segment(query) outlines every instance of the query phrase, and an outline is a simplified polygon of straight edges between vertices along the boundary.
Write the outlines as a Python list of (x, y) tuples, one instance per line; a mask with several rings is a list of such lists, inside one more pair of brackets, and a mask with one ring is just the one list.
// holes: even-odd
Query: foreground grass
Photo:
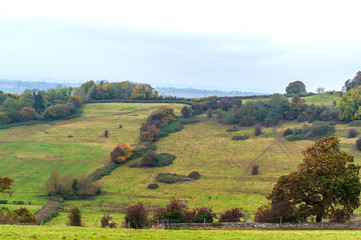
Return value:
[(44, 226), (12, 226), (6, 225), (4, 226), (0, 226), (0, 238), (6, 240), (14, 239), (18, 240), (27, 239), (86, 239), (272, 239), (323, 239), (361, 239), (361, 230), (260, 230), (256, 229), (238, 230), (139, 230), (117, 229), (88, 228)]

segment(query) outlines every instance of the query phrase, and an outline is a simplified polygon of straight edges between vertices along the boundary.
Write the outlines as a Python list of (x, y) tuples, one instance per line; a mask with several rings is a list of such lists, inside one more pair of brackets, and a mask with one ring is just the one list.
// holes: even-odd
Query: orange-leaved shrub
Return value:
[(131, 146), (130, 146), (126, 144), (118, 144), (111, 153), (110, 157), (111, 161), (112, 161), (118, 164), (123, 163), (127, 160), (132, 156), (132, 150)]

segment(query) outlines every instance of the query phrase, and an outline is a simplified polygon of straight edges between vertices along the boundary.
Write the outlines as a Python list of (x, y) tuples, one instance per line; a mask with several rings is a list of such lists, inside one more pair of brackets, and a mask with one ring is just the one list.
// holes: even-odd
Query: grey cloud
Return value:
[(186, 34), (178, 32), (153, 32), (149, 30), (142, 30), (76, 23), (51, 21), (47, 19), (0, 19), (0, 78), (40, 80), (52, 76), (54, 81), (76, 81), (106, 78), (110, 81), (129, 80), (137, 82), (147, 82), (155, 85), (248, 91), (283, 92), (285, 87), (290, 81), (303, 80), (311, 91), (320, 85), (340, 88), (344, 81), (345, 72), (352, 76), (358, 69), (356, 56), (361, 52), (357, 44), (331, 43), (324, 45), (299, 46), (281, 43), (268, 35), (233, 34), (229, 33), (216, 35)]

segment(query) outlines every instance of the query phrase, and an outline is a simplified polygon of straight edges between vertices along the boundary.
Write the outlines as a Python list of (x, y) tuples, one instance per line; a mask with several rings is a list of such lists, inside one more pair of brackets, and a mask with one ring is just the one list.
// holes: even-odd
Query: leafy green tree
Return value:
[(158, 92), (154, 90), (151, 86), (152, 85), (146, 84), (139, 84), (141, 85), (137, 85), (133, 90), (131, 97), (132, 100), (138, 100), (149, 99), (158, 97)]
[(289, 103), (288, 99), (284, 95), (278, 94), (274, 94), (269, 97), (269, 99), (267, 103), (266, 102), (267, 113), (265, 121), (266, 126), (270, 126), (274, 125), (278, 123), (278, 121), (283, 119), (285, 114), (289, 109)]
[(295, 82), (291, 82), (286, 88), (286, 93), (289, 94), (297, 94), (304, 93), (306, 92), (306, 88), (305, 84), (301, 81), (293, 81)]
[(350, 79), (345, 82), (345, 86), (344, 87), (347, 92), (351, 90), (351, 89), (358, 88), (361, 84), (361, 71), (358, 71), (356, 74), (356, 75), (352, 80)]
[(340, 101), (339, 105), (340, 115), (340, 119), (346, 121), (356, 120), (361, 119), (361, 86), (359, 87), (351, 90), (343, 95)]
[(271, 200), (271, 205), (284, 204), (288, 206), (288, 216), (293, 215), (300, 221), (304, 221), (309, 216), (316, 216), (316, 222), (321, 222), (323, 218), (328, 217), (336, 210), (340, 210), (345, 213), (350, 214), (360, 206), (360, 197), (361, 185), (359, 175), (360, 166), (355, 164), (353, 156), (345, 152), (340, 150), (338, 137), (331, 136), (319, 139), (313, 144), (303, 151), (304, 158), (297, 171), (292, 172), (288, 175), (280, 177), (272, 192), (267, 198)]

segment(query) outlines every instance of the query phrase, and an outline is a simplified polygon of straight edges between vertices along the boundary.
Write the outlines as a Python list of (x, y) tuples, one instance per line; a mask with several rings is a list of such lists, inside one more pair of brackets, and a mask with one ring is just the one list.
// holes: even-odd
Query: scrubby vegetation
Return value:
[(158, 174), (157, 174), (156, 178), (155, 178), (157, 182), (161, 182), (171, 184), (178, 182), (180, 178), (182, 178), (187, 177), (183, 175), (179, 175), (175, 173), (174, 174), (170, 173), (160, 173)]
[(190, 210), (188, 208), (182, 201), (172, 198), (169, 204), (164, 208), (161, 207), (154, 209), (154, 215), (153, 220), (162, 220), (167, 219), (171, 223), (181, 223), (185, 222), (190, 223), (194, 222), (195, 223), (204, 223), (202, 222), (212, 223), (214, 218), (216, 217), (211, 208), (207, 207), (203, 207), (197, 208)]
[(129, 145), (125, 144), (118, 144), (113, 150), (110, 155), (110, 160), (117, 164), (120, 164), (126, 162), (132, 155), (132, 149)]
[(138, 204), (131, 206), (126, 209), (125, 222), (132, 228), (144, 228), (149, 225), (148, 213), (143, 204), (142, 203), (138, 203)]
[(236, 141), (239, 140), (245, 140), (249, 139), (249, 136), (247, 135), (233, 135), (231, 139)]
[(82, 218), (80, 210), (76, 207), (71, 209), (69, 214), (68, 216), (68, 220), (67, 225), (70, 226), (75, 226), (80, 227), (84, 226), (82, 222)]
[(228, 210), (221, 214), (219, 219), (221, 223), (222, 222), (239, 222), (241, 221), (240, 218), (245, 218), (245, 216), (242, 212), (240, 208), (233, 208), (235, 209)]
[(101, 219), (101, 227), (104, 228), (116, 228), (118, 224), (115, 222), (111, 221), (113, 218), (108, 214), (104, 214), (102, 218)]
[[(295, 141), (296, 140), (303, 140), (308, 139), (310, 140), (322, 137), (334, 135), (335, 131), (335, 127), (332, 125), (330, 125), (322, 123), (316, 123), (315, 125), (309, 126), (297, 127), (291, 130), (291, 131), (287, 130), (285, 131), (289, 131), (286, 134), (286, 139), (289, 140)], [(292, 133), (289, 132), (293, 131), (292, 132)]]
[(79, 177), (75, 178), (72, 176), (68, 175), (61, 178), (59, 174), (57, 169), (53, 169), (50, 176), (45, 183), (44, 188), (46, 192), (49, 196), (59, 196), (65, 199), (82, 199), (86, 198), (100, 194), (101, 190), (101, 185), (94, 183), (92, 178), (83, 174)]

